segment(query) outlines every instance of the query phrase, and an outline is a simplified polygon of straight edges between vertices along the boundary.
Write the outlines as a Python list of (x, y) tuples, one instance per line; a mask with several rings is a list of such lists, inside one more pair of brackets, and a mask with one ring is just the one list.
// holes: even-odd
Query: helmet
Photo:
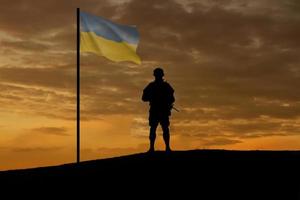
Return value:
[(164, 76), (164, 72), (162, 68), (156, 68), (155, 70), (154, 68), (153, 75), (156, 77), (163, 77)]

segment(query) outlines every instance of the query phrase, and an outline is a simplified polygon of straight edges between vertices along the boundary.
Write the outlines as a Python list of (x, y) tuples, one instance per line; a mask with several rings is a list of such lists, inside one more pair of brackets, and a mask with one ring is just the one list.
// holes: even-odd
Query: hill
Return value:
[(152, 154), (143, 153), (113, 158), (82, 162), (79, 164), (67, 164), (58, 166), (0, 172), (0, 179), (2, 184), (5, 183), (5, 188), (39, 188), (43, 190), (48, 190), (57, 191), (67, 187), (84, 191), (95, 192), (95, 187), (101, 194), (112, 195), (123, 195), (134, 196), (141, 192), (148, 197), (152, 195), (167, 195), (189, 197), (197, 197), (197, 199), (249, 199), (300, 199), (300, 151), (236, 151), (214, 150), (192, 150), (190, 151), (175, 151), (168, 154), (164, 152), (156, 152)]

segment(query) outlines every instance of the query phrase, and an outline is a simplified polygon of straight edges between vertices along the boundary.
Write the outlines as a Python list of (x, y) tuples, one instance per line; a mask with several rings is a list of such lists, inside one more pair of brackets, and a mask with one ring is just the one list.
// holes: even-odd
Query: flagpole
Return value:
[(76, 110), (77, 114), (76, 120), (77, 130), (76, 128), (77, 132), (76, 144), (77, 156), (77, 163), (81, 162), (80, 161), (80, 29), (80, 8), (77, 8), (77, 71), (77, 79), (76, 77), (77, 83), (77, 102), (76, 100), (77, 106)]

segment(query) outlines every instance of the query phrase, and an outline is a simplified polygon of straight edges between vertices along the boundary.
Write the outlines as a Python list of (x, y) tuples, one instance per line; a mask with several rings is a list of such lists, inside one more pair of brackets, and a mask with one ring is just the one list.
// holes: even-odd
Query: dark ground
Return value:
[(190, 151), (177, 151), (167, 154), (164, 152), (157, 152), (151, 155), (144, 153), (114, 158), (83, 162), (80, 164), (68, 164), (59, 166), (0, 172), (0, 180), (2, 191), (7, 191), (11, 189), (18, 191), (25, 189), (27, 194), (39, 192), (45, 192), (49, 195), (59, 192), (74, 194), (79, 193), (108, 195), (110, 200), (121, 196), (125, 199), (137, 198), (142, 199), (146, 198), (159, 199), (165, 198), (170, 199), (172, 197), (178, 199), (253, 199), (280, 199), (287, 200), (296, 199), (300, 200), (300, 151), (234, 151), (212, 150), (194, 150)]

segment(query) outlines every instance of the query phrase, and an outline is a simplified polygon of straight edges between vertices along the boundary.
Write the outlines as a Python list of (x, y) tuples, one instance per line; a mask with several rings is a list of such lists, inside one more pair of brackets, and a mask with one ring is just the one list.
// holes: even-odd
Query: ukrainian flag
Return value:
[(98, 55), (103, 56), (113, 61), (119, 62), (120, 61), (131, 61), (135, 63), (140, 64), (141, 60), (137, 54), (136, 51), (139, 40), (139, 34), (135, 26), (129, 26), (117, 24), (110, 21), (101, 17), (95, 16), (84, 12), (80, 12), (80, 50), (83, 52), (92, 52)]

